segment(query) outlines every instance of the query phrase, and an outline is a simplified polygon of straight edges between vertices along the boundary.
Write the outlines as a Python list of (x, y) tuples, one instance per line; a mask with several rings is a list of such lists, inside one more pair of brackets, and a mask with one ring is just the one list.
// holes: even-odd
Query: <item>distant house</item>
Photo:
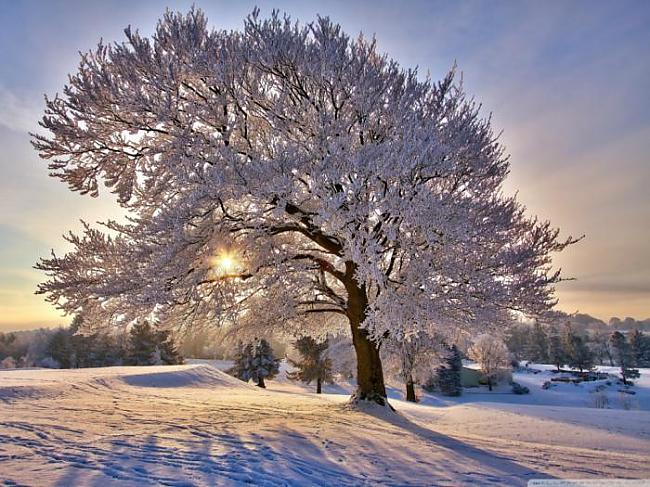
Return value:
[(478, 370), (466, 367), (463, 366), (461, 370), (461, 383), (462, 387), (479, 387), (482, 376), (481, 372)]
[[(478, 387), (481, 385), (486, 385), (487, 383), (483, 376), (482, 372), (480, 370), (463, 366), (461, 372), (461, 383), (462, 387)], [(498, 383), (508, 383), (512, 381), (512, 371), (509, 369), (499, 369), (497, 376)]]

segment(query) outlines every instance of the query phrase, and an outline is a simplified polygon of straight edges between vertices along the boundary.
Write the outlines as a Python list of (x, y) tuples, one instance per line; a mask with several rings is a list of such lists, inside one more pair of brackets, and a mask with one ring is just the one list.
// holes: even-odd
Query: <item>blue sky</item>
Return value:
[(68, 322), (32, 291), (42, 276), (30, 267), (40, 256), (66, 249), (60, 234), (79, 227), (79, 217), (93, 222), (119, 213), (110, 195), (94, 200), (69, 192), (64, 184), (48, 177), (46, 165), (31, 148), (26, 131), (35, 129), (43, 107), (43, 94), (61, 91), (68, 73), (75, 71), (79, 51), (90, 50), (101, 37), (108, 41), (123, 40), (123, 28), (130, 24), (149, 34), (165, 7), (186, 11), (192, 3), (205, 10), (212, 26), (219, 28), (240, 28), (244, 16), (257, 4), (265, 14), (275, 7), (302, 21), (312, 21), (317, 14), (328, 15), (350, 33), (376, 34), (380, 48), (407, 67), (416, 66), (439, 79), (455, 61), (463, 73), (465, 86), (493, 116), (495, 126), (504, 131), (502, 139), (512, 156), (512, 171), (506, 190), (516, 191), (532, 213), (549, 219), (567, 235), (587, 234), (585, 240), (557, 258), (556, 263), (577, 280), (559, 285), (560, 309), (590, 313), (604, 319), (614, 316), (650, 317), (650, 46), (650, 2), (642, 0), (605, 1), (495, 1), (443, 2), (429, 1), (229, 2), (213, 1), (175, 2), (110, 0), (94, 1), (0, 1), (0, 252), (0, 331)]

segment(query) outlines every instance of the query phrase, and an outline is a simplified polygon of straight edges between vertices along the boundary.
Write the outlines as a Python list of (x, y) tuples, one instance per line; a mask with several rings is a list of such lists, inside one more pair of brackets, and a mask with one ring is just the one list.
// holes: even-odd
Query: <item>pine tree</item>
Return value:
[(53, 358), (58, 363), (60, 368), (67, 369), (72, 368), (73, 354), (70, 332), (71, 331), (61, 328), (52, 335), (47, 348), (47, 354)]
[(564, 350), (563, 343), (561, 337), (558, 333), (553, 333), (549, 336), (548, 345), (548, 354), (550, 363), (556, 366), (558, 371), (560, 370), (562, 365), (566, 364), (566, 354)]
[(168, 365), (182, 364), (184, 360), (176, 344), (170, 331), (161, 329), (156, 332), (156, 342), (161, 363)]
[(183, 363), (183, 359), (176, 346), (170, 332), (153, 326), (147, 321), (143, 321), (133, 325), (129, 333), (128, 346), (128, 362), (133, 365), (158, 365), (162, 364), (169, 365), (179, 364)]
[(460, 396), (462, 392), (461, 374), (462, 372), (462, 361), (460, 352), (454, 344), (449, 350), (444, 361), (436, 370), (436, 384), (441, 393), (446, 396)]
[(288, 359), (289, 363), (298, 369), (296, 372), (287, 372), (287, 377), (292, 380), (298, 380), (309, 384), (313, 381), (316, 381), (316, 394), (322, 393), (322, 385), (324, 382), (329, 383), (333, 383), (332, 370), (332, 360), (325, 354), (330, 344), (327, 339), (319, 343), (311, 337), (305, 335), (294, 342), (294, 346), (300, 355), (300, 360), (296, 361)]
[(259, 339), (254, 342), (243, 346), (239, 343), (239, 350), (236, 355), (234, 365), (228, 372), (241, 380), (247, 382), (250, 380), (256, 381), (258, 387), (265, 388), (265, 379), (271, 379), (276, 376), (279, 371), (279, 360), (274, 357), (272, 349), (269, 343), (264, 339)]
[(233, 366), (227, 370), (227, 373), (243, 381), (248, 382), (251, 378), (251, 373), (250, 373), (253, 356), (253, 344), (249, 342), (244, 346), (240, 340), (237, 345)]
[(616, 360), (620, 367), (622, 380), (625, 385), (629, 384), (627, 380), (637, 378), (641, 375), (637, 369), (632, 368), (633, 362), (634, 361), (630, 345), (627, 341), (625, 335), (618, 331), (616, 331), (611, 335), (610, 339)]
[(639, 367), (650, 367), (650, 338), (637, 329), (630, 335), (630, 347), (634, 366)]
[(529, 330), (526, 325), (518, 323), (511, 326), (505, 334), (504, 340), (512, 356), (518, 361), (526, 358), (528, 345)]
[(157, 346), (156, 332), (148, 321), (141, 321), (133, 325), (129, 332), (129, 353), (128, 360), (131, 365), (153, 365)]
[(549, 344), (547, 335), (540, 323), (536, 322), (533, 326), (529, 341), (529, 359), (534, 362), (539, 363), (545, 363), (549, 360), (548, 351)]
[(574, 333), (569, 323), (567, 324), (563, 338), (563, 347), (566, 354), (567, 363), (571, 368), (578, 369), (581, 373), (585, 370), (591, 370), (594, 366), (594, 355), (587, 345), (585, 341), (581, 336)]
[(256, 344), (252, 365), (253, 365), (252, 378), (260, 388), (265, 388), (265, 379), (271, 379), (277, 375), (279, 371), (279, 359), (275, 358), (271, 347), (267, 340), (263, 339), (259, 339)]

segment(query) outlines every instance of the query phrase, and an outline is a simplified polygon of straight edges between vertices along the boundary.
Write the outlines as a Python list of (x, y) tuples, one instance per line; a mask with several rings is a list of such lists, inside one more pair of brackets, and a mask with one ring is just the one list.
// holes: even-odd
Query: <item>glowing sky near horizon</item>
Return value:
[(505, 190), (516, 192), (531, 212), (560, 226), (563, 235), (587, 235), (583, 241), (556, 258), (556, 264), (576, 280), (558, 285), (559, 309), (584, 312), (606, 320), (612, 316), (650, 318), (650, 40), (650, 1), (454, 2), (334, 1), (312, 2), (268, 1), (249, 2), (191, 1), (175, 2), (104, 0), (100, 1), (0, 2), (0, 252), (0, 331), (70, 322), (33, 292), (42, 275), (31, 268), (40, 256), (66, 248), (60, 234), (79, 227), (79, 218), (94, 222), (120, 214), (110, 194), (95, 200), (70, 192), (63, 183), (48, 177), (46, 165), (30, 146), (27, 131), (35, 130), (43, 109), (43, 95), (62, 91), (68, 73), (76, 71), (78, 52), (92, 49), (101, 37), (106, 41), (124, 40), (122, 29), (130, 24), (150, 34), (165, 7), (186, 11), (193, 2), (205, 11), (213, 28), (240, 29), (244, 16), (258, 3), (264, 15), (275, 7), (302, 21), (311, 21), (318, 14), (331, 16), (350, 34), (376, 35), (380, 48), (406, 67), (416, 66), (438, 80), (455, 61), (463, 74), (465, 87), (493, 116), (493, 121), (511, 155), (512, 171)]

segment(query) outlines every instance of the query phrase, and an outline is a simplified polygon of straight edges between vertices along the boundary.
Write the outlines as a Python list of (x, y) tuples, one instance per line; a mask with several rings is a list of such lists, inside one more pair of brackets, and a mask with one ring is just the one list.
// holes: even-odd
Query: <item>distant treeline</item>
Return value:
[(586, 314), (577, 313), (572, 315), (567, 315), (566, 322), (569, 322), (574, 330), (579, 333), (590, 331), (616, 331), (627, 332), (636, 330), (643, 331), (650, 331), (650, 318), (643, 320), (639, 320), (629, 317), (622, 319), (615, 317), (610, 318), (607, 322)]
[(178, 364), (184, 362), (169, 331), (160, 329), (146, 321), (135, 324), (125, 333), (116, 333), (105, 331), (88, 332), (83, 329), (82, 318), (75, 318), (69, 328), (43, 329), (33, 331), (0, 334), (0, 368), (33, 367), (62, 368), (79, 368), (121, 365), (139, 365)]
[(636, 367), (650, 367), (650, 336), (639, 329), (629, 330), (607, 327), (581, 327), (570, 321), (563, 325), (548, 327), (537, 324), (516, 324), (509, 328), (505, 334), (505, 342), (514, 361), (528, 360), (537, 363), (549, 363), (555, 365), (559, 368), (565, 365), (575, 369), (588, 370), (597, 365), (620, 366), (622, 360)]

